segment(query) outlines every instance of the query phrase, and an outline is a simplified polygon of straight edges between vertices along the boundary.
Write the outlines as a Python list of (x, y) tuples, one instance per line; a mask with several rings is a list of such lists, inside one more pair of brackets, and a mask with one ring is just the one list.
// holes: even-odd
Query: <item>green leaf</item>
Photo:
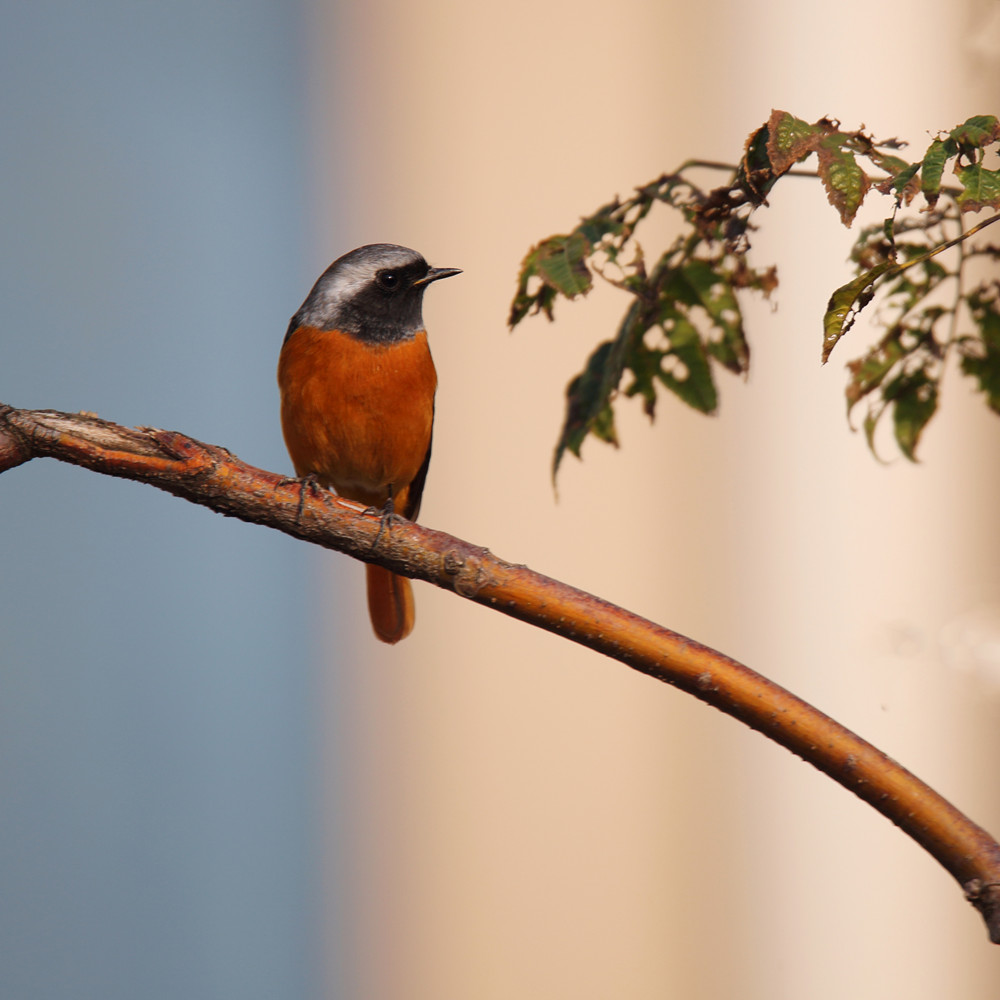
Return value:
[(706, 345), (707, 351), (729, 370), (737, 374), (743, 374), (749, 366), (749, 348), (743, 328), (742, 312), (728, 275), (708, 261), (699, 259), (691, 259), (680, 268), (683, 279), (694, 292), (698, 302), (706, 311), (713, 326), (720, 334), (719, 339), (708, 339)]
[(849, 330), (860, 311), (871, 301), (873, 294), (872, 286), (883, 275), (898, 268), (893, 261), (887, 259), (836, 290), (829, 300), (824, 318), (824, 334), (822, 354), (822, 362), (826, 363), (832, 350), (843, 335)]
[(957, 146), (953, 140), (943, 141), (939, 139), (935, 139), (928, 148), (921, 162), (921, 189), (929, 206), (933, 207), (938, 199), (940, 192), (942, 174), (947, 160), (957, 152)]
[(990, 170), (978, 163), (955, 171), (963, 188), (957, 199), (962, 211), (978, 211), (987, 207), (996, 209), (1000, 207), (1000, 170)]
[(974, 346), (975, 353), (969, 353), (970, 348), (966, 345), (962, 362), (963, 371), (978, 381), (980, 390), (986, 394), (988, 406), (1000, 415), (1000, 315), (997, 298), (989, 297), (980, 290), (968, 295), (969, 308), (981, 334), (981, 341)]
[(972, 116), (965, 122), (950, 132), (950, 137), (964, 153), (969, 154), (990, 144), (1000, 138), (1000, 123), (995, 115)]
[(980, 388), (986, 395), (987, 403), (991, 410), (1000, 415), (1000, 349), (987, 352), (983, 357), (974, 357), (970, 356), (963, 358), (962, 367), (963, 371), (977, 380)]
[[(713, 413), (718, 407), (718, 397), (707, 356), (698, 331), (694, 325), (678, 312), (672, 319), (671, 325), (665, 328), (671, 348), (663, 354), (658, 373), (659, 380), (687, 404), (705, 414)], [(664, 362), (671, 357), (676, 358), (685, 370), (681, 373), (664, 366)]]
[(567, 449), (579, 458), (582, 444), (588, 434), (594, 433), (604, 441), (617, 445), (613, 414), (610, 402), (611, 393), (620, 379), (622, 369), (614, 364), (615, 341), (604, 341), (590, 356), (583, 371), (570, 382), (566, 391), (567, 404), (563, 428), (555, 450), (552, 471), (554, 480), (563, 456)]
[(869, 449), (874, 456), (878, 458), (875, 446), (874, 436), (878, 422), (882, 414), (882, 410), (872, 410), (866, 415), (863, 426), (866, 439)]
[[(573, 298), (588, 291), (593, 281), (585, 260), (591, 251), (591, 244), (578, 228), (571, 234), (551, 237), (532, 248), (524, 257), (518, 277), (518, 285), (508, 318), (508, 325), (512, 330), (531, 312), (544, 312), (549, 320), (553, 320), (553, 305), (558, 295)], [(533, 293), (528, 290), (532, 278), (539, 279), (537, 288)], [(613, 223), (609, 219), (605, 225), (609, 228)]]
[(622, 234), (625, 228), (622, 222), (613, 216), (613, 212), (620, 208), (619, 203), (615, 202), (601, 208), (593, 215), (582, 220), (574, 232), (582, 236), (592, 247), (596, 247), (605, 236)]
[[(882, 194), (887, 194), (891, 191), (896, 194), (897, 200), (909, 205), (912, 200), (920, 189), (916, 177), (921, 168), (921, 163), (906, 164), (905, 162), (894, 157), (886, 157), (885, 160), (897, 161), (903, 165), (890, 171), (890, 176), (878, 182), (877, 188)], [(889, 169), (883, 161), (878, 164), (884, 169)]]
[(828, 200), (838, 211), (844, 225), (849, 227), (870, 187), (870, 180), (858, 163), (853, 152), (842, 147), (840, 134), (835, 134), (824, 139), (818, 151), (820, 177), (827, 192)]
[(864, 356), (847, 364), (851, 377), (845, 391), (848, 415), (861, 399), (878, 388), (889, 372), (907, 353), (901, 344), (899, 339), (902, 329), (897, 327), (892, 331)]
[(930, 377), (924, 368), (897, 376), (884, 390), (885, 399), (893, 404), (893, 424), (896, 441), (906, 457), (912, 461), (916, 461), (916, 450), (921, 434), (937, 408), (938, 392), (936, 381)]
[(659, 376), (662, 359), (667, 352), (661, 349), (649, 349), (643, 342), (643, 337), (638, 337), (633, 347), (628, 353), (625, 366), (633, 379), (625, 390), (625, 395), (631, 397), (639, 395), (643, 398), (643, 410), (650, 419), (654, 418), (657, 399), (656, 382)]
[(869, 152), (869, 157), (879, 168), (883, 170), (891, 176), (895, 177), (904, 171), (918, 169), (918, 165), (911, 164), (899, 157), (885, 153), (876, 149)]
[(547, 284), (567, 298), (573, 298), (588, 291), (592, 284), (591, 274), (584, 260), (590, 252), (590, 245), (586, 238), (578, 231), (565, 236), (554, 236), (539, 244), (535, 253), (535, 269), (537, 274)]
[(645, 319), (643, 304), (639, 299), (634, 299), (620, 324), (614, 340), (601, 343), (589, 357), (583, 371), (570, 382), (566, 390), (567, 404), (563, 427), (554, 454), (552, 473), (554, 481), (565, 450), (570, 451), (579, 458), (582, 443), (591, 432), (608, 443), (618, 445), (612, 406), (612, 399), (621, 381), (626, 365), (626, 359), (637, 343), (641, 345)]
[(714, 318), (719, 310), (714, 289), (721, 285), (725, 285), (725, 281), (717, 271), (711, 262), (696, 258), (691, 258), (679, 269), (684, 282), (693, 292), (694, 296), (693, 301), (702, 305)]

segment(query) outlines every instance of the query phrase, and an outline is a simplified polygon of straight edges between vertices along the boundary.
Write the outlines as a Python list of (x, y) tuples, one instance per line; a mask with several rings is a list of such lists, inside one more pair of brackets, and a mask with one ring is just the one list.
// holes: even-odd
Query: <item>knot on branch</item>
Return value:
[(442, 559), (442, 567), (445, 574), (452, 579), (452, 586), (456, 593), (466, 598), (474, 598), (490, 578), (484, 567), (484, 557), (490, 553), (488, 549), (475, 550), (471, 548), (464, 551), (453, 547), (444, 552)]

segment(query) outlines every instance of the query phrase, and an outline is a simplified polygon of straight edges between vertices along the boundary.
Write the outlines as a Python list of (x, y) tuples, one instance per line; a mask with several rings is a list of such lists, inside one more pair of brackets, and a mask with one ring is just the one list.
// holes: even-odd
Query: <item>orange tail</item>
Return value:
[(401, 577), (378, 565), (368, 564), (366, 568), (368, 602), (371, 621), (376, 636), (384, 642), (394, 644), (409, 635), (413, 628), (415, 620), (415, 610), (411, 584), (408, 579)]

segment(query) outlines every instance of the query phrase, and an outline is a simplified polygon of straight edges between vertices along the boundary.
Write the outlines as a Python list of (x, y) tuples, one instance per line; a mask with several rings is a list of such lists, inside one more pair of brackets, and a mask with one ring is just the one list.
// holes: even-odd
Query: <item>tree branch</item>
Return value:
[(731, 658), (582, 591), (500, 559), (486, 550), (438, 531), (398, 519), (379, 537), (379, 518), (365, 513), (358, 504), (245, 464), (223, 448), (208, 445), (175, 432), (146, 428), (125, 428), (88, 414), (19, 410), (0, 404), (0, 472), (38, 457), (50, 457), (109, 475), (144, 482), (228, 516), (275, 528), (293, 536), (430, 583), (595, 650), (711, 704), (800, 756), (878, 810), (929, 852), (956, 879), (985, 920), (992, 941), (1000, 944), (1000, 844), (927, 785), (868, 743), (794, 695)]

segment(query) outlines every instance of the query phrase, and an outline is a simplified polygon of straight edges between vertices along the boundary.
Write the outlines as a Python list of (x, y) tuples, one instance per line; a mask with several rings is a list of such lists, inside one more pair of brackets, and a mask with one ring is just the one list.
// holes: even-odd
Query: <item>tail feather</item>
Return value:
[(369, 564), (366, 569), (368, 602), (371, 621), (376, 636), (384, 642), (394, 644), (407, 636), (412, 631), (415, 620), (415, 607), (410, 581), (380, 566)]

